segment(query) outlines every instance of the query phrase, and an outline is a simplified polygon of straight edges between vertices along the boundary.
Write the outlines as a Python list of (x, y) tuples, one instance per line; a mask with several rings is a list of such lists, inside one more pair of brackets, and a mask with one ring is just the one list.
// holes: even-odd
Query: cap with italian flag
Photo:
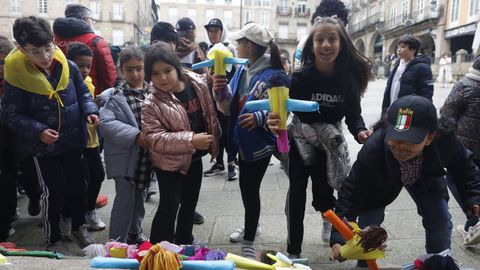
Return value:
[(406, 141), (418, 144), (422, 142), (429, 132), (436, 130), (438, 125), (436, 109), (431, 100), (417, 95), (409, 95), (398, 99), (389, 107), (387, 116), (388, 126), (386, 130), (385, 141), (393, 140)]

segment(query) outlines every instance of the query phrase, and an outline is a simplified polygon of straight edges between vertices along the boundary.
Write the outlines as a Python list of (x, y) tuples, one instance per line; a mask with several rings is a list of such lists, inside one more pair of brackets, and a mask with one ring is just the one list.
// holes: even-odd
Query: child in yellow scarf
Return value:
[(43, 227), (47, 243), (47, 249), (51, 251), (67, 251), (71, 256), (75, 253), (63, 246), (59, 223), (61, 213), (67, 211), (71, 213), (72, 219), (71, 232), (67, 234), (82, 247), (95, 243), (84, 225), (86, 202), (85, 170), (82, 149), (86, 144), (86, 123), (99, 124), (98, 109), (81, 77), (78, 67), (67, 60), (64, 54), (53, 44), (53, 33), (49, 23), (44, 19), (31, 16), (17, 19), (13, 26), (13, 33), (18, 45), (5, 59), (4, 74), (4, 92), (2, 98), (2, 108), (8, 108), (1, 111), (1, 119), (17, 136), (16, 152), (20, 158), (32, 157), (37, 171), (38, 181), (44, 193), (41, 197)]

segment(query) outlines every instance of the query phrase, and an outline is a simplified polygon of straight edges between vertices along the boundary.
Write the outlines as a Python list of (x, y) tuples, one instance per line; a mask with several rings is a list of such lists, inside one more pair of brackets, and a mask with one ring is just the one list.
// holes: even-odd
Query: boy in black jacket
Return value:
[[(426, 235), (426, 253), (438, 253), (450, 249), (452, 227), (451, 216), (448, 210), (448, 191), (444, 176), (446, 172), (444, 168), (454, 177), (460, 195), (463, 201), (462, 206), (464, 211), (469, 215), (478, 217), (480, 213), (480, 176), (471, 159), (471, 155), (457, 139), (453, 134), (437, 134), (437, 116), (435, 107), (427, 98), (416, 96), (405, 96), (395, 101), (389, 109), (387, 118), (388, 126), (378, 130), (372, 135), (360, 151), (351, 171), (339, 193), (335, 211), (338, 216), (354, 221), (360, 216), (359, 224), (362, 228), (373, 224), (380, 225), (383, 221), (385, 207), (395, 200), (404, 186), (415, 203), (422, 220)], [(343, 260), (340, 254), (340, 245), (345, 242), (337, 231), (332, 231), (330, 242), (332, 249), (332, 258), (336, 260)]]
[(408, 95), (418, 95), (432, 100), (433, 92), (433, 83), (431, 67), (430, 66), (431, 62), (429, 57), (424, 55), (419, 56), (418, 54), (421, 44), (420, 40), (413, 36), (409, 35), (405, 35), (400, 38), (397, 44), (397, 50), (398, 60), (389, 76), (384, 94), (384, 98), (382, 104), (382, 116), (384, 116), (392, 103), (400, 97)]

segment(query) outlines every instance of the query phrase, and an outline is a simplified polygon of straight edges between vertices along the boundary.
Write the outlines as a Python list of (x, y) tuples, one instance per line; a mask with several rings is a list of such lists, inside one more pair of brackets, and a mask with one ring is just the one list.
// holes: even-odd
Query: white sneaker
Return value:
[[(235, 243), (243, 242), (244, 232), (245, 229), (243, 225), (242, 226), (236, 229), (230, 236), (230, 242)], [(257, 227), (256, 234), (254, 235), (258, 236), (261, 235), (261, 228), (259, 223)]]
[(323, 219), (322, 236), (322, 240), (323, 242), (328, 244), (330, 242), (330, 238), (332, 226), (328, 220), (324, 218), (321, 219)]
[(99, 231), (105, 229), (106, 227), (105, 223), (98, 217), (95, 210), (91, 210), (93, 211), (87, 211), (85, 215), (85, 220), (87, 229), (90, 230)]
[(467, 246), (471, 246), (476, 245), (480, 243), (480, 222), (479, 222), (475, 225), (470, 227), (468, 231), (465, 231), (463, 225), (459, 225), (457, 226), (457, 230), (462, 236), (464, 240), (463, 244)]

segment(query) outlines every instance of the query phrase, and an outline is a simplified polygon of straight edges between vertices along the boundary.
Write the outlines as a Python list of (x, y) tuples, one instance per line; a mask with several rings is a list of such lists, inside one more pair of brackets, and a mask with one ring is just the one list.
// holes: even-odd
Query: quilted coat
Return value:
[[(177, 171), (183, 174), (187, 173), (191, 163), (192, 155), (195, 151), (195, 147), (191, 143), (194, 133), (191, 129), (190, 122), (186, 111), (181, 102), (176, 98), (172, 92), (164, 92), (150, 85), (149, 94), (144, 103), (142, 109), (142, 131), (146, 137), (148, 144), (151, 159), (154, 166), (162, 170), (169, 171)], [(193, 86), (201, 105), (205, 126), (207, 129), (207, 133), (213, 135), (214, 139), (210, 147), (209, 151), (212, 157), (216, 157), (218, 150), (218, 140), (220, 136), (220, 132), (218, 120), (212, 99), (205, 82), (193, 72), (187, 72), (186, 74), (189, 81)]]

